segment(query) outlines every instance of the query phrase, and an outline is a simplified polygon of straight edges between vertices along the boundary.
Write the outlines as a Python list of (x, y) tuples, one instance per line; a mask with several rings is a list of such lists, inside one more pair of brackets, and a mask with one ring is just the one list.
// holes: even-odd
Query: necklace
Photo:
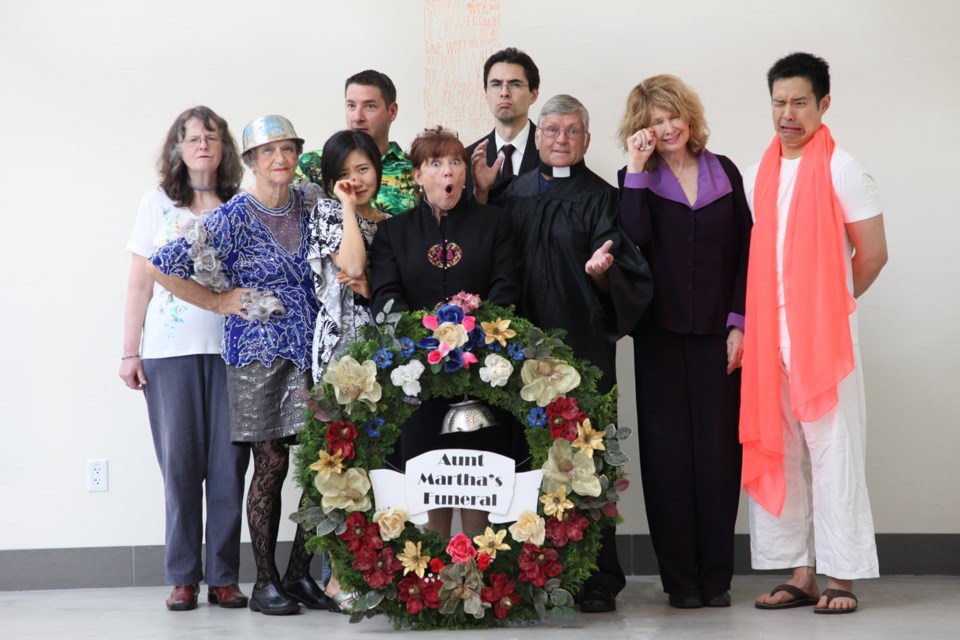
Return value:
[(258, 200), (252, 194), (249, 200), (254, 209), (258, 212), (271, 217), (282, 217), (287, 215), (293, 208), (295, 198), (292, 193), (291, 193), (286, 202), (286, 203), (276, 208), (270, 207), (262, 203)]
[(209, 192), (217, 190), (217, 183), (205, 186), (201, 185), (196, 185), (191, 182), (187, 179), (187, 184), (192, 190), (200, 192)]

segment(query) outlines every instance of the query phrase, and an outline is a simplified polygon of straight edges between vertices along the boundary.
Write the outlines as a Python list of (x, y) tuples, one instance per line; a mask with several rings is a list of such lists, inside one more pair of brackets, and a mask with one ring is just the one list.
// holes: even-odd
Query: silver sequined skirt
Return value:
[(300, 390), (311, 388), (310, 372), (299, 372), (291, 360), (276, 358), (270, 368), (257, 361), (241, 367), (227, 366), (227, 383), (230, 406), (231, 438), (233, 442), (256, 442), (283, 438), (294, 435), (303, 428), (306, 401), (301, 395)]

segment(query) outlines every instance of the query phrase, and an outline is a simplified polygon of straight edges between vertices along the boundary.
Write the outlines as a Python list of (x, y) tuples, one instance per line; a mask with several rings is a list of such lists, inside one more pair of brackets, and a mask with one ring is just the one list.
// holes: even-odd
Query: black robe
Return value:
[[(542, 329), (562, 328), (568, 332), (565, 339), (576, 355), (597, 365), (604, 375), (597, 385), (601, 393), (609, 391), (616, 382), (616, 341), (634, 328), (652, 297), (653, 289), (651, 272), (644, 257), (620, 228), (618, 220), (619, 191), (581, 164), (573, 167), (569, 178), (557, 178), (544, 194), (540, 194), (540, 171), (532, 171), (514, 179), (499, 202), (510, 212), (522, 261), (520, 313)], [(613, 240), (611, 252), (616, 261), (608, 271), (610, 292), (606, 293), (596, 287), (584, 267), (594, 252), (608, 240)]]

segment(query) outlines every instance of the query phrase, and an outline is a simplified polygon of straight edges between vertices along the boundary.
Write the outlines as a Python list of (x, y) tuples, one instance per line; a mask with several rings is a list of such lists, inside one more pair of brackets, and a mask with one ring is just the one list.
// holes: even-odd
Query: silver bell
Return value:
[(479, 400), (470, 400), (452, 404), (444, 417), (440, 434), (471, 432), (487, 427), (495, 426), (497, 422), (490, 409)]

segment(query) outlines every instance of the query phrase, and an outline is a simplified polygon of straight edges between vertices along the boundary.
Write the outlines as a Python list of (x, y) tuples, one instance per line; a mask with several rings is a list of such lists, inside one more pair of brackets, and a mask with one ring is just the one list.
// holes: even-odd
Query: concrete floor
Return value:
[[(619, 610), (612, 614), (581, 614), (572, 622), (453, 634), (404, 632), (409, 636), (444, 638), (454, 635), (460, 640), (539, 639), (562, 640), (621, 639), (727, 639), (760, 638), (802, 640), (819, 638), (936, 640), (960, 638), (960, 577), (887, 577), (855, 584), (861, 610), (851, 615), (832, 616), (814, 615), (811, 608), (759, 612), (752, 604), (756, 594), (777, 584), (777, 576), (736, 576), (732, 593), (734, 604), (730, 609), (675, 610), (669, 607), (656, 577), (632, 577), (618, 600)], [(295, 638), (333, 640), (352, 638), (382, 638), (394, 632), (386, 618), (375, 618), (350, 626), (347, 616), (311, 611), (288, 617), (269, 617), (243, 610), (225, 610), (202, 603), (197, 611), (170, 613), (163, 606), (169, 587), (129, 588), (18, 592), (0, 592), (0, 638), (7, 640), (49, 639), (80, 640), (112, 640), (214, 638), (269, 640)], [(243, 585), (245, 593), (250, 594), (250, 585)]]

